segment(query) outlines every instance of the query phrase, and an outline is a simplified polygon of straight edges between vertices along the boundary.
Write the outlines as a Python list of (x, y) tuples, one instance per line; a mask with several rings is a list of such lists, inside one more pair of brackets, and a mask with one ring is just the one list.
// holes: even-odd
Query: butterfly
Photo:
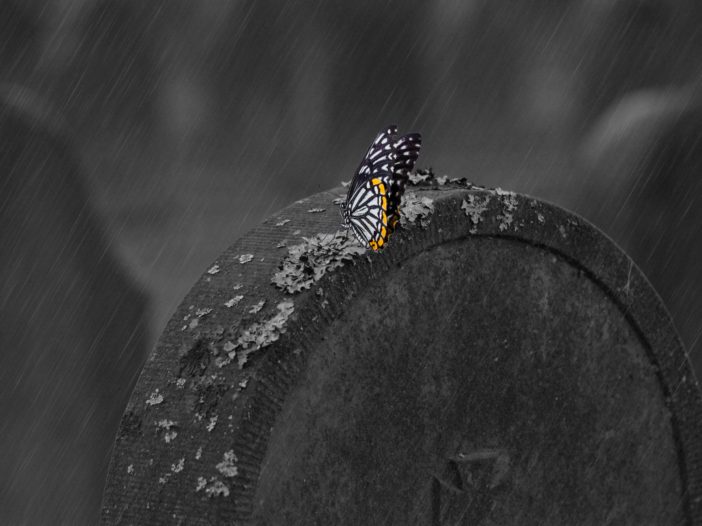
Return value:
[(397, 126), (390, 125), (376, 136), (359, 166), (350, 184), (346, 200), (341, 205), (345, 228), (350, 228), (363, 246), (377, 252), (385, 245), (390, 235), (395, 229), (400, 217), (400, 203), (409, 175), (418, 157), (421, 146), (421, 134), (411, 133), (397, 137)]

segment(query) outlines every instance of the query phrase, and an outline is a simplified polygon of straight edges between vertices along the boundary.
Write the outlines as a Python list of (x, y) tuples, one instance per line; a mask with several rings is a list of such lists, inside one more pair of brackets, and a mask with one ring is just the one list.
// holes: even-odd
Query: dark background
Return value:
[[(667, 303), (698, 372), (702, 364), (701, 194), (702, 154), (702, 4), (697, 0), (462, 0), (376, 2), (178, 1), (0, 1), (0, 81), (34, 111), (33, 120), (10, 125), (2, 148), (21, 141), (25, 159), (43, 155), (33, 134), (57, 113), (73, 160), (69, 168), (44, 162), (41, 177), (12, 177), (14, 167), (3, 174), (2, 229), (4, 256), (2, 366), (0, 522), (59, 523), (95, 520), (111, 441), (135, 375), (176, 304), (220, 252), (245, 231), (286, 204), (349, 179), (375, 133), (390, 122), (424, 135), (420, 165), (438, 173), (534, 195), (580, 213), (617, 241), (643, 269)], [(76, 334), (96, 329), (100, 334), (64, 349), (68, 328)], [(19, 277), (29, 260), (47, 263), (34, 278)], [(55, 278), (67, 249), (73, 258)], [(59, 309), (66, 314), (57, 322), (45, 323)], [(40, 247), (26, 248), (27, 242), (45, 238)], [(73, 278), (83, 283), (80, 293), (68, 282)], [(147, 320), (137, 338), (134, 329), (139, 320)], [(27, 141), (13, 130), (25, 128)], [(75, 312), (62, 306), (80, 304)]]

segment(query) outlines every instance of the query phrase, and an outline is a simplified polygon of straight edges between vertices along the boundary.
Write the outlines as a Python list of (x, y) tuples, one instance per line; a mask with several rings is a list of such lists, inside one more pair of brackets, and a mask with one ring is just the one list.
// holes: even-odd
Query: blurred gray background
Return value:
[[(418, 166), (488, 186), (498, 186), (549, 200), (583, 215), (622, 245), (648, 275), (667, 304), (698, 371), (702, 365), (700, 322), (702, 315), (702, 191), (702, 4), (697, 0), (474, 0), (317, 2), (138, 0), (1, 0), (0, 5), (0, 75), (6, 94), (2, 206), (3, 272), (0, 408), (0, 523), (89, 523), (95, 521), (112, 438), (136, 374), (174, 307), (219, 253), (247, 230), (286, 204), (349, 179), (375, 133), (389, 122), (423, 134), (424, 145)], [(51, 132), (48, 149), (39, 146), (41, 129)]]

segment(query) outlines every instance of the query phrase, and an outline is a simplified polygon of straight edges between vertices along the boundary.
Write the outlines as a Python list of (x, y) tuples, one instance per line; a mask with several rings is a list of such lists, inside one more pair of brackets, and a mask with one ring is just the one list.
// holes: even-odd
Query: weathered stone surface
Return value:
[[(700, 426), (702, 414), (698, 389), (667, 312), (641, 273), (608, 239), (579, 218), (543, 202), (506, 192), (432, 181), (411, 188), (403, 227), (382, 254), (356, 254), (336, 232), (340, 219), (332, 201), (345, 193), (341, 187), (292, 205), (231, 246), (202, 277), (174, 315), (136, 387), (119, 432), (104, 501), (104, 524), (211, 523), (260, 524), (434, 524), (700, 523)], [(314, 278), (310, 286), (292, 294), (283, 291), (291, 267)], [(323, 273), (324, 266), (335, 266), (329, 254), (345, 252), (343, 265)]]

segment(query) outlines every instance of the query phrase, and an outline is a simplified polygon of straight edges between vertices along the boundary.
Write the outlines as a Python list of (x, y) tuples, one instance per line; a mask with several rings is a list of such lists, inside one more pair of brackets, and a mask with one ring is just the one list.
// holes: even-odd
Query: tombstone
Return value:
[(102, 524), (644, 524), (701, 524), (701, 396), (685, 354), (663, 304), (637, 267), (611, 241), (579, 217), (542, 201), (500, 190), (486, 190), (455, 180), (425, 176), (427, 180), (407, 189), (401, 226), (382, 253), (366, 252), (340, 229), (336, 204), (346, 193), (342, 187), (294, 203), (237, 241), (207, 269), (169, 321), (134, 390), (119, 429), (103, 501)]
[(99, 518), (100, 500), (112, 445), (121, 414), (145, 357), (145, 299), (115, 256), (100, 219), (89, 205), (77, 159), (63, 123), (40, 98), (17, 86), (2, 86), (0, 93), (0, 169), (3, 178), (0, 211), (0, 288), (2, 328), (0, 335), (0, 464), (3, 476), (0, 482), (0, 524), (91, 524)]

